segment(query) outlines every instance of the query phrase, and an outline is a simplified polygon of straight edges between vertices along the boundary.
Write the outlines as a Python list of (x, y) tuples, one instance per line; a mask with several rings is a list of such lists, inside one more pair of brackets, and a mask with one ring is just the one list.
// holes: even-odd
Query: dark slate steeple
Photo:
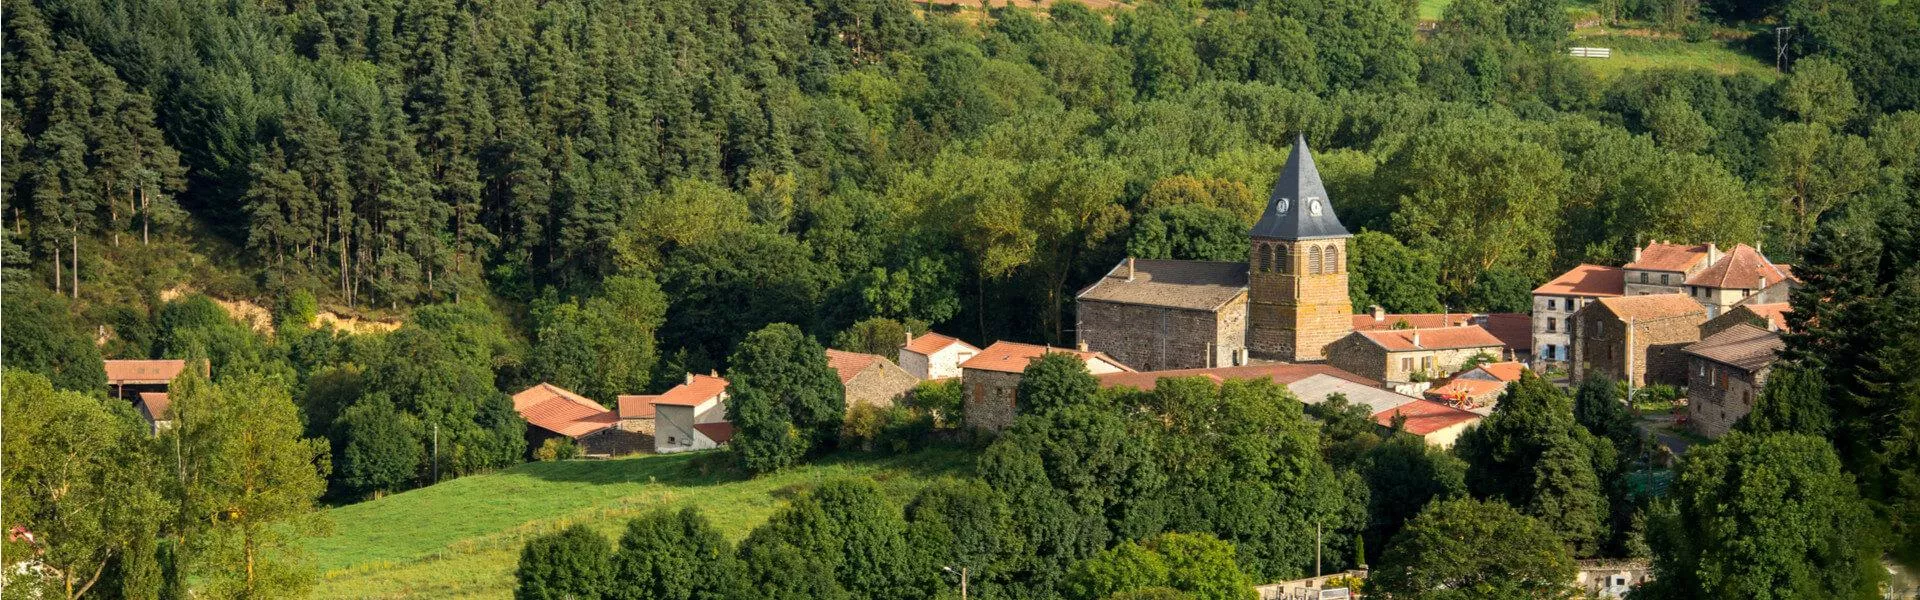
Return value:
[(1264, 213), (1251, 232), (1252, 237), (1287, 240), (1301, 240), (1352, 237), (1336, 216), (1303, 136), (1298, 137), (1267, 202)]

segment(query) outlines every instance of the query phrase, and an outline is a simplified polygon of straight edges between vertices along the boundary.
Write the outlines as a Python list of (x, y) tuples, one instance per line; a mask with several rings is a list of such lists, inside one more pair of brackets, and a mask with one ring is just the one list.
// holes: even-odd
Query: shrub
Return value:
[(964, 402), (961, 381), (957, 378), (951, 379), (921, 382), (902, 401), (908, 406), (921, 409), (929, 413), (940, 427), (957, 427), (962, 421), (964, 414)]
[(553, 437), (544, 441), (534, 454), (534, 458), (539, 461), (546, 462), (575, 459), (581, 457), (581, 452), (579, 448), (571, 438), (561, 437)]

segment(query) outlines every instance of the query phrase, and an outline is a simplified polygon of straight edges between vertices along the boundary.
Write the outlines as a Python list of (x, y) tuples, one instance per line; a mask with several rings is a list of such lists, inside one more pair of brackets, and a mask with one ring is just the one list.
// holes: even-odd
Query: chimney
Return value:
[(1412, 341), (1413, 345), (1417, 348), (1422, 347), (1421, 343), (1421, 339), (1420, 332), (1416, 330), (1412, 332)]
[(1370, 311), (1374, 321), (1377, 323), (1384, 321), (1386, 314), (1380, 305), (1374, 304), (1376, 305), (1370, 305)]
[(690, 384), (694, 382), (695, 374), (688, 372), (685, 378), (685, 384)]
[(1710, 264), (1717, 262), (1721, 257), (1721, 253), (1714, 242), (1707, 242), (1707, 263)]
[(905, 345), (909, 345), (913, 342), (914, 336), (910, 329), (906, 329), (904, 332), (905, 336)]
[(1088, 344), (1084, 340), (1076, 342), (1076, 349), (1080, 352), (1088, 352), (1089, 350)]
[(1639, 262), (1642, 258), (1642, 254), (1643, 250), (1640, 246), (1636, 246), (1633, 251), (1633, 262)]
[(1757, 280), (1756, 285), (1754, 289), (1756, 294), (1767, 287), (1766, 276), (1763, 274), (1756, 276)]
[(711, 369), (709, 375), (710, 377), (717, 378), (719, 377), (717, 369)]
[(1135, 258), (1128, 256), (1125, 261), (1126, 273), (1126, 281), (1132, 282), (1135, 278)]

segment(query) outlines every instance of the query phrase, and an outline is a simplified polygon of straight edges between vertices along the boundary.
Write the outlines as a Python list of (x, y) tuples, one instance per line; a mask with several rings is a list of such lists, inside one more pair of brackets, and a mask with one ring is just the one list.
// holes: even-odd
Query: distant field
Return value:
[(504, 598), (512, 596), (512, 575), (521, 545), (527, 538), (575, 523), (587, 523), (615, 540), (629, 518), (658, 507), (701, 507), (727, 536), (737, 541), (798, 494), (824, 481), (840, 477), (871, 476), (901, 502), (935, 479), (969, 473), (973, 455), (960, 450), (933, 450), (890, 458), (835, 458), (768, 477), (747, 479), (729, 469), (710, 466), (718, 457), (708, 453), (641, 457), (615, 460), (527, 464), (498, 474), (472, 476), (368, 502), (327, 510), (335, 526), (331, 536), (306, 539), (304, 545), (322, 574), (315, 598)]
[(1610, 48), (1614, 50), (1612, 57), (1604, 59), (1578, 59), (1579, 63), (1585, 65), (1604, 80), (1631, 70), (1664, 68), (1702, 69), (1725, 75), (1748, 73), (1770, 80), (1780, 76), (1771, 63), (1746, 53), (1735, 43), (1716, 40), (1690, 42), (1674, 39), (1655, 39), (1618, 35), (1576, 36), (1573, 42), (1577, 46)]

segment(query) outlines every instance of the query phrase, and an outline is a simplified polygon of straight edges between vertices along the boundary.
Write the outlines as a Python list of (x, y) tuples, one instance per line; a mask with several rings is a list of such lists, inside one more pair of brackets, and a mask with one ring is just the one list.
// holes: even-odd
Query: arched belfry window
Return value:
[(1319, 246), (1310, 246), (1307, 260), (1308, 270), (1308, 274), (1318, 274), (1322, 272), (1322, 254)]
[(1272, 268), (1272, 261), (1271, 246), (1266, 244), (1261, 244), (1255, 247), (1255, 253), (1258, 257), (1258, 272), (1269, 272)]
[(1289, 246), (1284, 244), (1274, 244), (1274, 251), (1275, 256), (1274, 260), (1276, 271), (1283, 273), (1290, 272), (1290, 253)]
[(1326, 273), (1338, 273), (1341, 269), (1341, 263), (1339, 257), (1340, 251), (1338, 246), (1330, 245), (1326, 249), (1322, 271)]

